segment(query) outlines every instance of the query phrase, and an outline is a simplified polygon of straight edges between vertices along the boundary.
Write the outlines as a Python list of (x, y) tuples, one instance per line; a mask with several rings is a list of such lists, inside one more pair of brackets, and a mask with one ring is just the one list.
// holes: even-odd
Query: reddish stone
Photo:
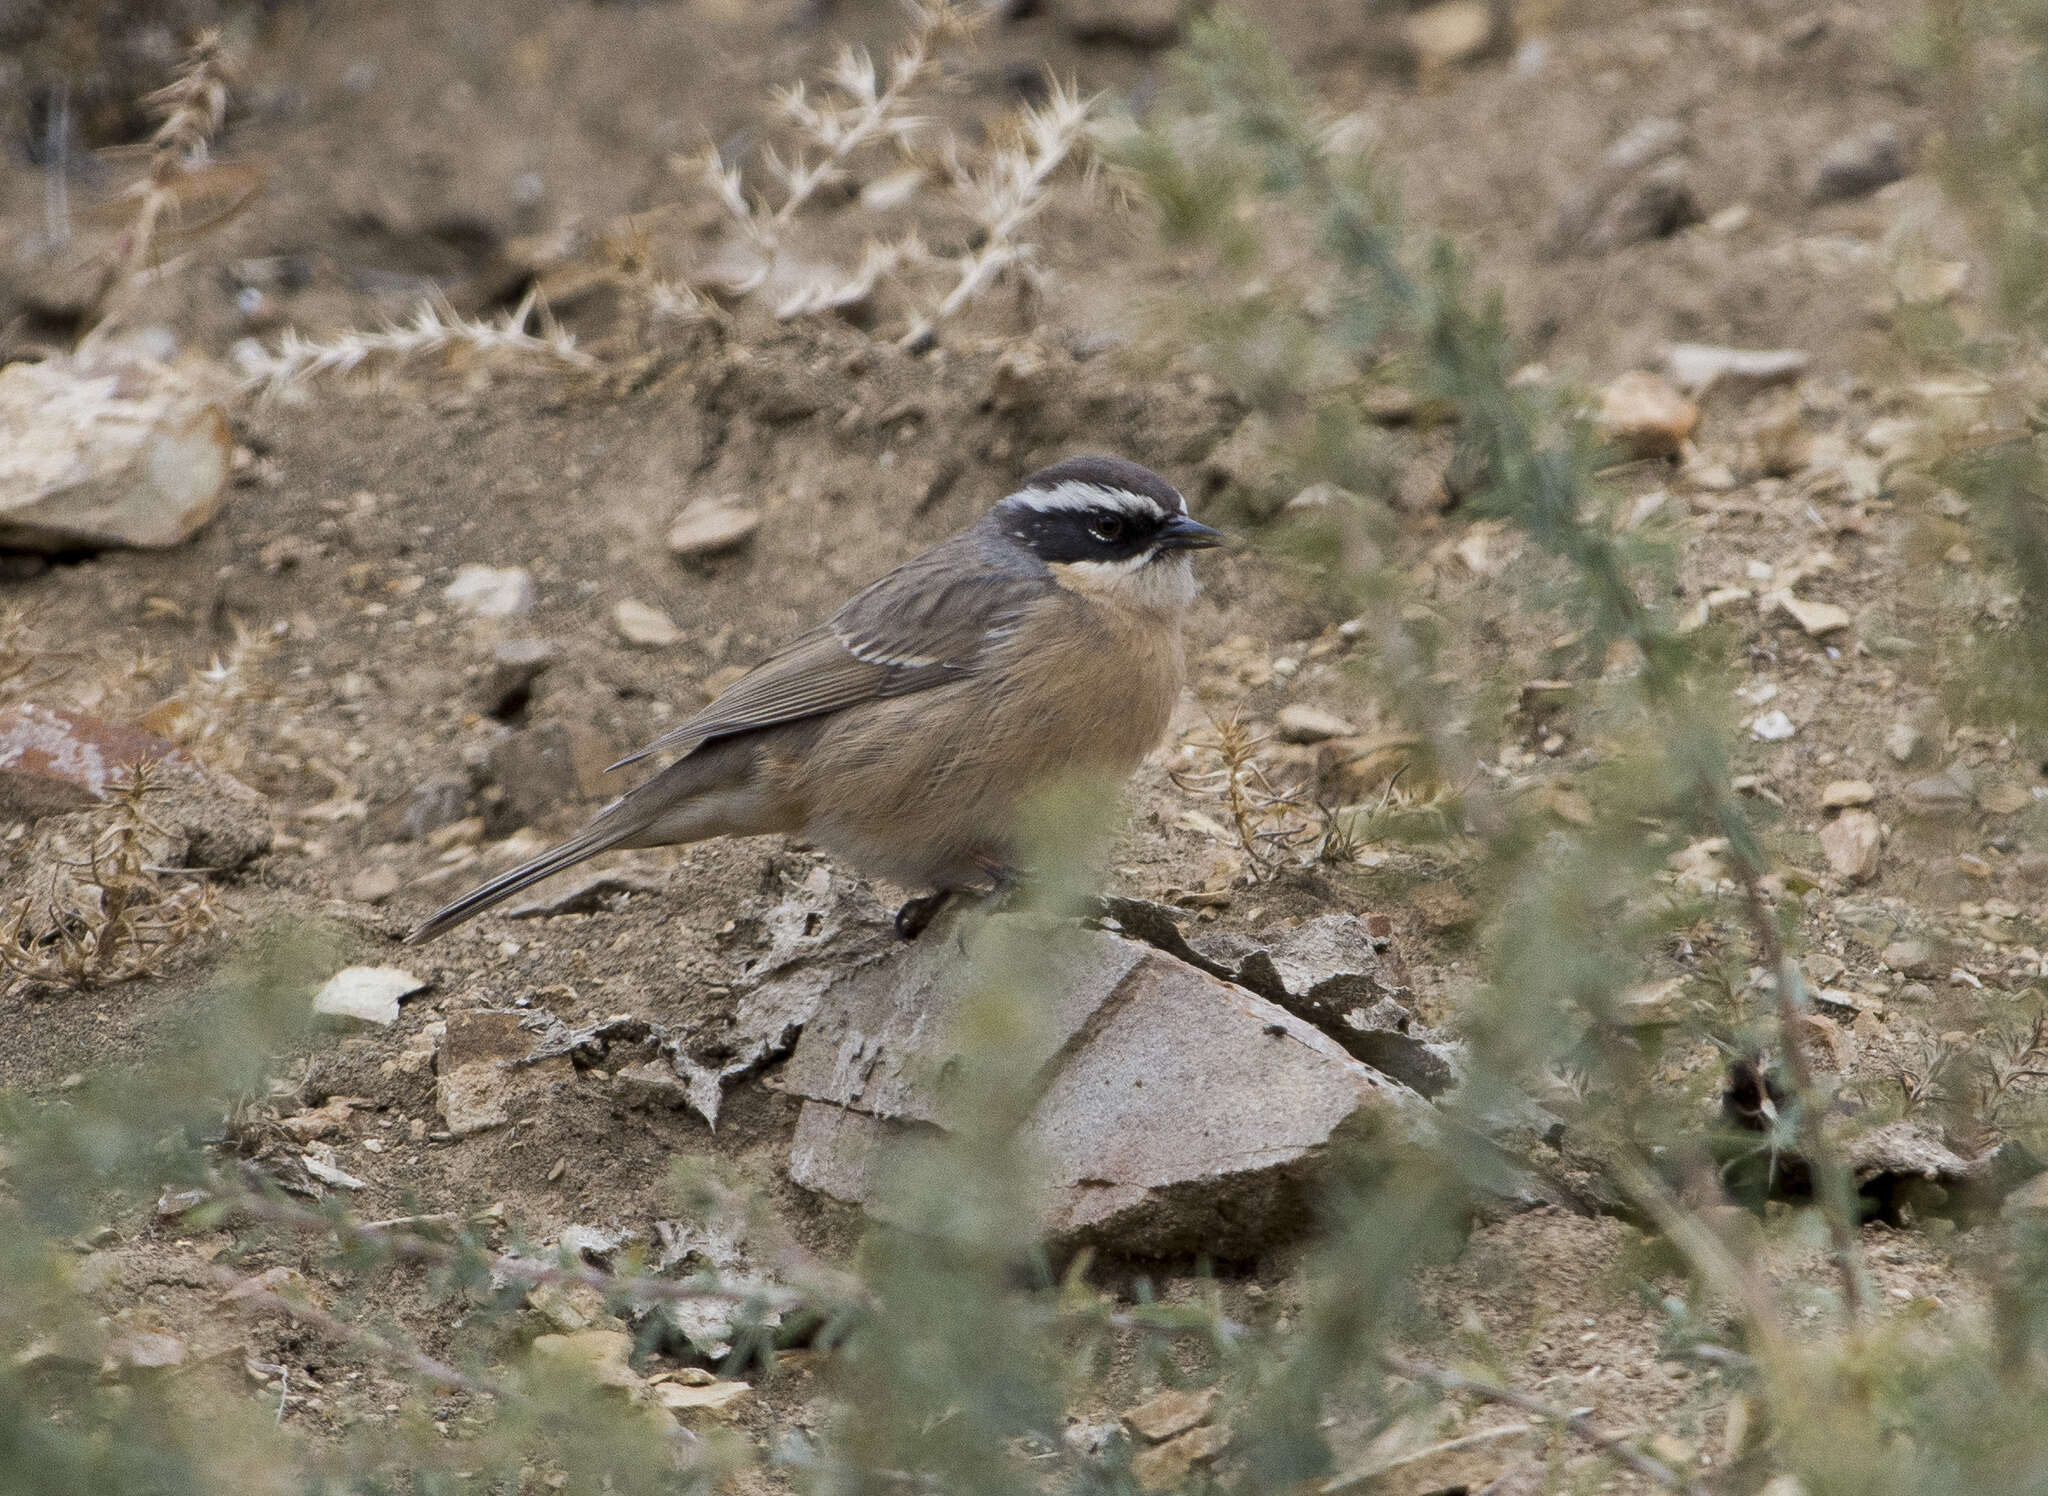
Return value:
[(206, 776), (197, 761), (170, 742), (132, 725), (107, 721), (86, 714), (32, 703), (0, 710), (0, 812), (29, 817), (84, 808), (106, 797), (136, 763), (154, 762), (180, 781), (196, 781)]

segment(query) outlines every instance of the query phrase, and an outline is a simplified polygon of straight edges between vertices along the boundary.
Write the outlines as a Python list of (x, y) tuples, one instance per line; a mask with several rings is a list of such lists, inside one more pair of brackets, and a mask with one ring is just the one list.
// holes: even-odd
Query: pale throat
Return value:
[(1159, 555), (1153, 551), (1115, 561), (1079, 561), (1048, 563), (1057, 586), (1110, 605), (1160, 613), (1177, 613), (1192, 605), (1198, 590), (1190, 557), (1184, 554)]

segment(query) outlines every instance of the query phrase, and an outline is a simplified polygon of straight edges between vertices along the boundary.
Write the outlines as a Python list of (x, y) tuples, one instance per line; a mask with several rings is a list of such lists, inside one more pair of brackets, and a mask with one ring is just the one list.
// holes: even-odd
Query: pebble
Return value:
[(444, 590), (444, 598), (457, 609), (474, 617), (507, 617), (531, 611), (536, 599), (535, 583), (526, 568), (497, 568), (476, 564), (466, 564), (458, 569), (454, 578)]
[(1602, 392), (1595, 421), (1602, 435), (1636, 459), (1675, 455), (1697, 427), (1700, 413), (1697, 405), (1680, 394), (1658, 375), (1642, 371), (1629, 371), (1610, 383)]
[(1872, 804), (1877, 796), (1874, 787), (1869, 781), (1844, 779), (1831, 782), (1822, 791), (1822, 804), (1824, 809), (1835, 810), (1864, 806)]
[(1877, 873), (1883, 832), (1877, 817), (1866, 810), (1850, 809), (1823, 827), (1819, 838), (1823, 851), (1836, 874), (1853, 882), (1867, 881)]
[(1783, 710), (1774, 710), (1756, 718), (1750, 725), (1752, 736), (1762, 741), (1782, 741), (1793, 737), (1798, 729)]
[(1864, 196), (1908, 175), (1907, 146), (1898, 127), (1889, 122), (1882, 122), (1836, 141), (1825, 151), (1816, 170), (1808, 198), (1815, 204), (1847, 200)]
[(1887, 731), (1884, 741), (1886, 752), (1894, 761), (1902, 764), (1910, 762), (1921, 752), (1926, 740), (1922, 732), (1911, 723), (1901, 721), (1893, 724)]
[(395, 893), (400, 885), (399, 874), (389, 865), (379, 864), (360, 871), (349, 885), (349, 897), (354, 901), (373, 905), (381, 903)]
[(1964, 814), (1971, 808), (1970, 793), (1949, 774), (1922, 777), (1907, 784), (1900, 793), (1900, 800), (1908, 809), (1922, 815), (1943, 816)]
[(1164, 47), (1179, 39), (1184, 19), (1184, 0), (1061, 0), (1058, 10), (1064, 31), (1076, 42), (1112, 42), (1140, 48)]
[(313, 1011), (321, 1016), (379, 1026), (388, 1026), (398, 1020), (400, 999), (423, 989), (426, 984), (409, 971), (391, 967), (356, 966), (343, 969), (320, 988), (313, 1000)]
[(1801, 350), (1750, 350), (1694, 343), (1676, 343), (1666, 350), (1666, 370), (1681, 389), (1698, 398), (1721, 383), (1740, 384), (1748, 391), (1798, 377), (1808, 367), (1809, 355)]
[(678, 644), (684, 636), (681, 630), (665, 612), (636, 600), (629, 599), (619, 602), (614, 611), (614, 624), (619, 634), (628, 644), (642, 648), (666, 648)]
[(668, 531), (666, 542), (670, 552), (680, 558), (710, 557), (735, 549), (753, 536), (761, 522), (759, 514), (751, 509), (714, 503), (690, 505), (678, 515)]
[(1402, 25), (1403, 36), (1419, 67), (1430, 69), (1473, 60), (1484, 54), (1496, 42), (1496, 19), (1493, 6), (1483, 0), (1442, 0), (1408, 15)]
[(1848, 627), (1853, 621), (1852, 616), (1847, 610), (1835, 604), (1800, 599), (1790, 593), (1780, 593), (1777, 599), (1778, 608), (1793, 619), (1808, 636), (1817, 638)]
[(1940, 975), (1940, 970), (1932, 948), (1927, 941), (1915, 936), (1891, 942), (1882, 949), (1881, 958), (1884, 965), (1909, 977), (1926, 978)]
[(654, 1398), (662, 1407), (677, 1413), (699, 1412), (721, 1415), (752, 1395), (752, 1385), (738, 1381), (715, 1381), (707, 1385), (692, 1385), (672, 1381), (658, 1384), (653, 1389)]
[(2015, 814), (2033, 804), (2033, 794), (2022, 786), (2006, 783), (1999, 783), (1984, 787), (1978, 797), (1979, 806), (1990, 813), (2000, 815)]
[(1332, 739), (1357, 736), (1357, 728), (1335, 714), (1309, 704), (1295, 703), (1281, 708), (1276, 719), (1279, 735), (1283, 741), (1296, 744), (1314, 744)]

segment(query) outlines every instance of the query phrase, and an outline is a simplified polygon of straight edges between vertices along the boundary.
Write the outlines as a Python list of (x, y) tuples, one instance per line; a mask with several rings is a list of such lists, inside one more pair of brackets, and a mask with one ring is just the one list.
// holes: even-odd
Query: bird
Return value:
[(1183, 621), (1198, 592), (1190, 553), (1224, 543), (1223, 533), (1191, 518), (1185, 498), (1159, 474), (1121, 457), (1073, 456), (1032, 473), (974, 524), (892, 570), (744, 675), (703, 710), (610, 767), (615, 770), (671, 751), (677, 758), (603, 807), (578, 834), (456, 899), (411, 930), (407, 943), (426, 942), (537, 881), (608, 850), (686, 844), (721, 836), (792, 834), (872, 875), (923, 893), (901, 908), (896, 929), (912, 939), (953, 895), (1013, 888), (1019, 878), (1020, 818), (1045, 788), (1081, 774), (1122, 783), (1164, 736), (1184, 679)]

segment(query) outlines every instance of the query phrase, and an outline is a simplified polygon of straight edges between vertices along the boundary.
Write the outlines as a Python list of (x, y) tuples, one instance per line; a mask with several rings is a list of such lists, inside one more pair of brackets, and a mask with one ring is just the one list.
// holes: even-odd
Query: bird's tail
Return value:
[(639, 827), (634, 821), (622, 822), (603, 816), (577, 836), (492, 879), (445, 906), (412, 930), (404, 939), (408, 945), (428, 941), (534, 883), (630, 838)]

